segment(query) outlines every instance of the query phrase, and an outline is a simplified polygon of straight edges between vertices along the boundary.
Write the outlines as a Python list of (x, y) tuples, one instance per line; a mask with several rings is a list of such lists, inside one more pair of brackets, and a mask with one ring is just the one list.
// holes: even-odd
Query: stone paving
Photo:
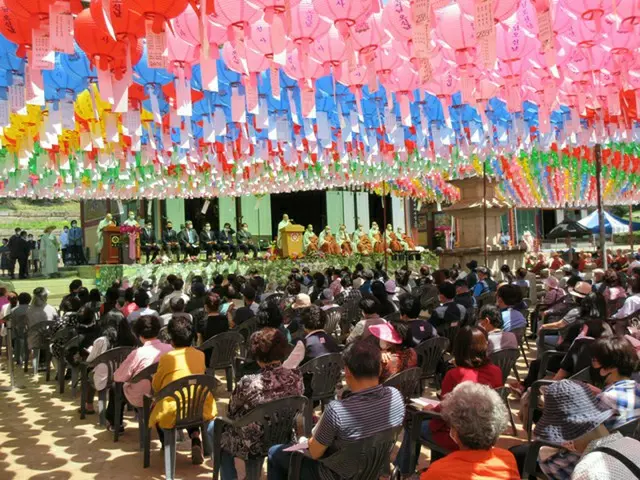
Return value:
[[(62, 396), (57, 393), (53, 370), (50, 382), (46, 382), (43, 373), (36, 376), (24, 374), (21, 369), (16, 369), (16, 387), (12, 392), (0, 392), (0, 480), (42, 479), (55, 480), (78, 479), (124, 479), (131, 480), (164, 478), (164, 460), (160, 452), (160, 444), (153, 433), (150, 469), (144, 469), (142, 465), (142, 454), (138, 449), (138, 434), (137, 423), (132, 412), (125, 412), (126, 431), (117, 443), (113, 442), (112, 434), (98, 424), (97, 415), (92, 415), (83, 420), (79, 418), (79, 392), (73, 398), (68, 387)], [(212, 475), (211, 460), (207, 458), (204, 465), (195, 466), (190, 463), (190, 444), (188, 440), (179, 444), (176, 462), (176, 479), (210, 479)], [(518, 401), (511, 400), (520, 439), (505, 435), (501, 439), (499, 445), (505, 447), (521, 442), (525, 437), (517, 418)], [(0, 364), (0, 385), (9, 385), (5, 350), (3, 349)], [(224, 388), (219, 388), (217, 401), (220, 414), (226, 413), (228, 394)], [(420, 470), (428, 466), (428, 451), (423, 449), (419, 466)], [(524, 361), (519, 362), (521, 375), (526, 372)], [(238, 462), (240, 479), (244, 477), (242, 463)]]

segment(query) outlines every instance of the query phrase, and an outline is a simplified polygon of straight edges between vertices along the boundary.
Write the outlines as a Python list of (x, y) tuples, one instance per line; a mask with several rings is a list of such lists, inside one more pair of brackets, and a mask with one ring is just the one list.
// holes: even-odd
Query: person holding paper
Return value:
[(189, 257), (197, 257), (200, 251), (199, 242), (199, 238), (197, 233), (193, 227), (193, 223), (190, 220), (185, 222), (185, 229), (181, 231), (178, 237), (180, 244), (181, 249), (185, 252), (185, 260)]
[(284, 228), (285, 228), (293, 223), (289, 218), (288, 214), (284, 214), (281, 221), (280, 221), (278, 225), (277, 240), (276, 244), (278, 249), (282, 251), (282, 239)]
[(205, 250), (207, 258), (211, 258), (214, 251), (218, 250), (218, 243), (216, 234), (212, 231), (210, 223), (206, 223), (203, 230), (200, 233), (200, 243), (201, 247)]
[[(402, 394), (394, 388), (382, 386), (379, 382), (379, 376), (381, 369), (381, 353), (379, 347), (370, 341), (359, 340), (347, 346), (343, 353), (345, 368), (345, 378), (351, 394), (347, 398), (329, 403), (315, 428), (313, 436), (308, 440), (308, 454), (302, 461), (301, 478), (307, 480), (339, 478), (336, 474), (316, 460), (340, 451), (346, 445), (363, 440), (384, 431), (400, 426), (403, 422), (405, 414), (405, 406)], [(269, 480), (287, 480), (291, 453), (287, 449), (288, 445), (276, 445), (269, 450), (267, 471)], [(340, 465), (341, 478), (352, 478), (357, 474), (358, 462), (350, 461)]]
[(236, 235), (237, 245), (238, 249), (248, 256), (249, 251), (253, 251), (253, 256), (255, 259), (258, 255), (258, 251), (255, 245), (247, 223), (242, 223), (240, 231)]
[(177, 233), (173, 229), (173, 225), (171, 221), (167, 222), (165, 230), (162, 234), (162, 242), (165, 250), (169, 255), (174, 252), (179, 262), (181, 251)]

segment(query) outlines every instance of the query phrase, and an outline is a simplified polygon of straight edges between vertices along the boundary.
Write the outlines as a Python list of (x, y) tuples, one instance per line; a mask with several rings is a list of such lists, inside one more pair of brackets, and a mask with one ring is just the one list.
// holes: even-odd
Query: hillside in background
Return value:
[(20, 227), (35, 235), (40, 235), (45, 228), (50, 225), (55, 225), (59, 232), (64, 225), (68, 225), (74, 219), (80, 221), (80, 202), (74, 201), (46, 200), (8, 199), (0, 199), (0, 238), (6, 238), (11, 235), (16, 227)]

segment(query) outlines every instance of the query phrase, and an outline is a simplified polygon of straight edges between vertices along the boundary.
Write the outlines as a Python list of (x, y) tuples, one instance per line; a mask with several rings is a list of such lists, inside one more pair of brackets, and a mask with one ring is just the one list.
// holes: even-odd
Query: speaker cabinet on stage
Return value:
[(282, 240), (282, 254), (283, 258), (297, 257), (303, 253), (303, 243), (304, 227), (301, 225), (289, 225), (283, 229), (284, 234)]
[(121, 234), (118, 226), (111, 225), (104, 228), (102, 232), (103, 234), (103, 245), (100, 259), (100, 263), (105, 264), (117, 264), (121, 263)]

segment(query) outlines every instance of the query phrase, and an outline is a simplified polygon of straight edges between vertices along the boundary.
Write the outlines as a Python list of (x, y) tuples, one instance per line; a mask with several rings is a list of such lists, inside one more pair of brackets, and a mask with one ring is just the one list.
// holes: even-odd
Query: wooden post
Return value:
[(385, 271), (389, 270), (388, 269), (388, 258), (386, 238), (387, 219), (386, 204), (386, 181), (382, 181), (382, 195), (383, 217), (383, 228), (381, 229), (382, 233), (382, 237), (384, 254), (384, 263)]
[(483, 226), (484, 248), (484, 266), (487, 267), (488, 265), (488, 249), (487, 226), (487, 201), (486, 196), (487, 192), (486, 175), (486, 158), (483, 162)]
[(629, 240), (632, 253), (634, 249), (633, 223), (633, 216), (632, 218), (633, 211), (632, 204), (629, 204), (629, 220), (628, 224), (629, 230)]
[(602, 148), (600, 144), (596, 144), (594, 148), (594, 152), (596, 167), (596, 183), (597, 203), (599, 227), (599, 240), (600, 252), (602, 256), (602, 267), (605, 271), (608, 267), (607, 263), (606, 246), (604, 215), (602, 202), (601, 181)]

